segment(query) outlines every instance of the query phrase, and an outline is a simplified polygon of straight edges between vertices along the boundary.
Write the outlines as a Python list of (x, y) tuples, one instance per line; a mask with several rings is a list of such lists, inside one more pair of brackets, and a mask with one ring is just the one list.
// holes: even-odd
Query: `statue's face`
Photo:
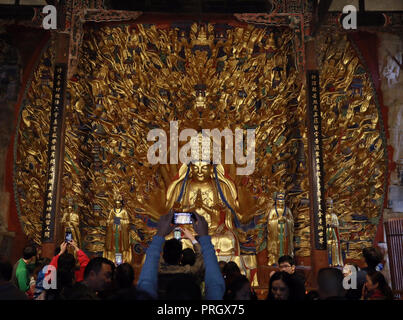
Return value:
[(212, 172), (212, 168), (211, 164), (204, 162), (197, 162), (191, 164), (191, 169), (192, 177), (201, 182), (206, 181), (211, 178), (210, 177)]

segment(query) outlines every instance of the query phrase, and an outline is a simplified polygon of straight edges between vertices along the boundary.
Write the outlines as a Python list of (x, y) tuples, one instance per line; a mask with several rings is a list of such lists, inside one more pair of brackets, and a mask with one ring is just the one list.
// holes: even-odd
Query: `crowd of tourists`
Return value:
[[(36, 246), (26, 246), (22, 256), (14, 266), (4, 257), (0, 257), (0, 300), (158, 300), (258, 300), (258, 296), (247, 278), (235, 262), (218, 261), (211, 238), (208, 234), (208, 224), (202, 216), (195, 214), (193, 226), (196, 236), (187, 229), (182, 228), (184, 236), (192, 242), (193, 248), (182, 249), (182, 241), (174, 238), (166, 240), (166, 236), (173, 231), (172, 212), (160, 218), (156, 233), (146, 252), (146, 258), (136, 285), (134, 268), (128, 263), (117, 264), (103, 257), (95, 257), (91, 259), (79, 248), (74, 240), (62, 243), (55, 253), (53, 259), (40, 258)], [(376, 248), (366, 248), (362, 251), (367, 266), (361, 270), (357, 265), (347, 265), (342, 269), (334, 267), (324, 268), (319, 271), (316, 279), (317, 289), (307, 291), (305, 275), (297, 269), (293, 256), (283, 256), (279, 258), (277, 268), (270, 275), (266, 300), (287, 300), (292, 301), (315, 300), (393, 300), (393, 294), (379, 266), (383, 258), (381, 252)], [(355, 285), (347, 288), (342, 284), (345, 277), (351, 276), (354, 271)], [(50, 286), (52, 269), (56, 278), (56, 286)]]

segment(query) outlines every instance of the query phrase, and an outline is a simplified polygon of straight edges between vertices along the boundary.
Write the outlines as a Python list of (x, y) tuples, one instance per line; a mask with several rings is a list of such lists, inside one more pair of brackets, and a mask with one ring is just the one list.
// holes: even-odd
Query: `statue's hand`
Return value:
[(224, 204), (220, 202), (216, 203), (215, 203), (213, 207), (213, 209), (219, 211), (219, 212), (225, 209), (226, 208)]
[(223, 230), (224, 228), (224, 224), (222, 224), (218, 226), (215, 232), (216, 234), (220, 234)]
[(204, 205), (202, 200), (200, 199), (196, 199), (194, 205), (195, 208), (198, 209), (203, 209)]
[(202, 194), (201, 196), (201, 191), (199, 190), (198, 192), (195, 200), (194, 205), (196, 208), (197, 209), (202, 209), (204, 205), (203, 206)]

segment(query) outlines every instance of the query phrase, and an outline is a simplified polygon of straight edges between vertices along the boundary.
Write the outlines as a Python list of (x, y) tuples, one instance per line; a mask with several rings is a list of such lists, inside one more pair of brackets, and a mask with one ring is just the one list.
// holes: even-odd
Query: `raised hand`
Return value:
[(66, 242), (62, 242), (62, 244), (60, 246), (60, 251), (59, 255), (61, 255), (66, 252), (67, 247), (68, 243)]
[(194, 240), (195, 242), (195, 237), (193, 235), (191, 231), (184, 227), (180, 227), (180, 228), (182, 231), (185, 237), (186, 238), (193, 242)]
[(172, 220), (174, 213), (175, 212), (171, 209), (168, 214), (161, 216), (160, 220), (158, 221), (157, 228), (157, 235), (163, 237), (164, 237), (170, 233), (171, 232), (172, 232), (175, 227), (176, 226), (172, 225)]
[(208, 235), (208, 224), (204, 217), (194, 212), (193, 225), (194, 229), (199, 236), (203, 236)]

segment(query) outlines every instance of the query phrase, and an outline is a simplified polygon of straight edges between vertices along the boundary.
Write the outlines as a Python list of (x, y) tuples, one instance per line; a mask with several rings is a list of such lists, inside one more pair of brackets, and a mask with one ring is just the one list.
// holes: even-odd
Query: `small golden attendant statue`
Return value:
[(105, 244), (104, 257), (114, 262), (116, 258), (116, 254), (122, 254), (122, 263), (131, 263), (132, 259), (132, 255), (130, 243), (129, 232), (129, 217), (127, 211), (123, 207), (123, 197), (119, 194), (115, 194), (115, 201), (114, 208), (110, 212), (107, 219), (106, 224), (106, 239)]
[(326, 232), (329, 263), (330, 266), (344, 266), (343, 262), (340, 244), (339, 231), (339, 222), (337, 216), (334, 212), (333, 207), (333, 203), (332, 199), (328, 198), (326, 202), (327, 206), (326, 211)]
[(290, 209), (286, 205), (285, 193), (282, 191), (277, 194), (275, 200), (274, 207), (269, 211), (267, 229), (268, 235), (267, 239), (268, 261), (268, 265), (273, 265), (277, 263), (279, 257), (286, 255), (294, 256), (293, 249), (294, 223), (293, 216)]
[(76, 242), (79, 248), (81, 248), (81, 238), (79, 226), (80, 221), (79, 216), (75, 211), (70, 201), (67, 210), (63, 215), (61, 221), (62, 226), (63, 230), (63, 234), (65, 234), (67, 230), (71, 231), (72, 235), (72, 239)]

